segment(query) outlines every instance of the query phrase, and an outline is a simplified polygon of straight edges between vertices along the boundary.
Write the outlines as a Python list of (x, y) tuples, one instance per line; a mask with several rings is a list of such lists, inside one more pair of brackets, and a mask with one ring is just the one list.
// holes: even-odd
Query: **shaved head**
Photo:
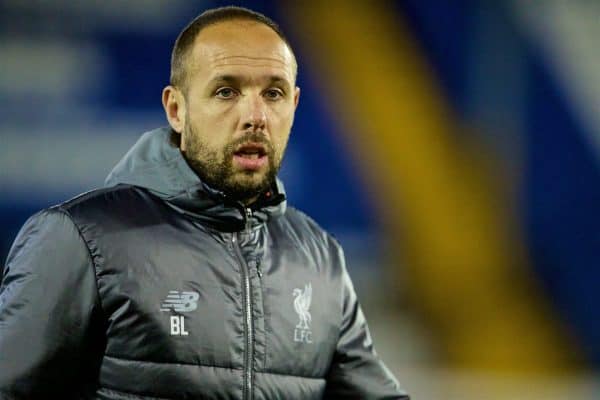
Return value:
[[(228, 21), (248, 21), (262, 24), (273, 30), (286, 45), (293, 56), (293, 51), (289, 42), (279, 27), (273, 20), (262, 14), (242, 7), (232, 6), (224, 7), (207, 10), (198, 16), (187, 25), (181, 32), (175, 42), (171, 57), (171, 63), (170, 84), (181, 89), (184, 93), (186, 91), (191, 64), (190, 55), (193, 46), (201, 31), (209, 26)], [(294, 55), (294, 72), (296, 75), (297, 70), (297, 66)]]

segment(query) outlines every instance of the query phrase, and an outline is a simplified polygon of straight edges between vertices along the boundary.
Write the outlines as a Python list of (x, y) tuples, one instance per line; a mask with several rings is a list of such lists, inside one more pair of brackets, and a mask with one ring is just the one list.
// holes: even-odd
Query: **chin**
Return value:
[(259, 191), (269, 184), (268, 183), (265, 175), (257, 175), (250, 177), (244, 177), (235, 181), (234, 185), (235, 185), (244, 190), (249, 191)]

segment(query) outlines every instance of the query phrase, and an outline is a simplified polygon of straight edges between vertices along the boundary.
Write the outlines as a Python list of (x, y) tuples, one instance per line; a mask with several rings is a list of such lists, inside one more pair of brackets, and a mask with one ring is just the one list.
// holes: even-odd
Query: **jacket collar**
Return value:
[(225, 231), (237, 231), (259, 225), (272, 218), (277, 217), (285, 213), (287, 203), (282, 182), (278, 179), (270, 191), (263, 193), (255, 203), (248, 208), (244, 207), (240, 202), (228, 199), (226, 195), (202, 182), (189, 166), (178, 148), (171, 139), (172, 132), (171, 128), (160, 128), (143, 134), (140, 138), (111, 171), (105, 182), (106, 186), (126, 184), (144, 188), (165, 201), (172, 207), (180, 212), (198, 219), (214, 228)]

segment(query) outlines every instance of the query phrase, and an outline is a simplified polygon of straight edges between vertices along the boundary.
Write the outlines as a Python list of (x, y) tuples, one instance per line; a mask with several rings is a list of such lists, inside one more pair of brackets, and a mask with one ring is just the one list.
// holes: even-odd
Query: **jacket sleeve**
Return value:
[(325, 399), (399, 399), (408, 400), (409, 396), (402, 390), (393, 375), (379, 358), (374, 349), (367, 323), (357, 298), (353, 285), (345, 267), (344, 257), (340, 247), (339, 251), (343, 274), (343, 317), (341, 331), (332, 365), (328, 373)]
[(67, 214), (57, 210), (47, 210), (34, 215), (24, 225), (11, 248), (5, 266), (1, 272), (0, 295), (0, 399), (67, 398), (80, 394), (84, 374), (88, 373), (96, 364), (88, 356), (91, 352), (91, 337), (88, 333), (94, 320), (94, 311), (99, 307), (95, 276), (91, 263), (91, 256), (77, 229)]

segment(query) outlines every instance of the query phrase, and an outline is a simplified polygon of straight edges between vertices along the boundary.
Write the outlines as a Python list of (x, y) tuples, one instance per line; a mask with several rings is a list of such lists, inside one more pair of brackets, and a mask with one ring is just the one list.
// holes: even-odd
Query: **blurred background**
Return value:
[[(290, 203), (310, 214), (345, 245), (349, 266), (372, 329), (378, 351), (414, 399), (600, 399), (600, 168), (600, 1), (428, 1), (408, 0), (395, 2), (369, 1), (285, 2), (251, 1), (234, 3), (263, 12), (280, 23), (292, 42), (298, 59), (301, 100), (281, 176), (285, 183)], [(0, 0), (0, 257), (3, 263), (16, 233), (27, 217), (43, 208), (102, 185), (104, 177), (142, 132), (166, 124), (160, 102), (161, 89), (168, 83), (170, 50), (178, 33), (199, 11), (232, 2), (175, 0), (45, 1)]]

